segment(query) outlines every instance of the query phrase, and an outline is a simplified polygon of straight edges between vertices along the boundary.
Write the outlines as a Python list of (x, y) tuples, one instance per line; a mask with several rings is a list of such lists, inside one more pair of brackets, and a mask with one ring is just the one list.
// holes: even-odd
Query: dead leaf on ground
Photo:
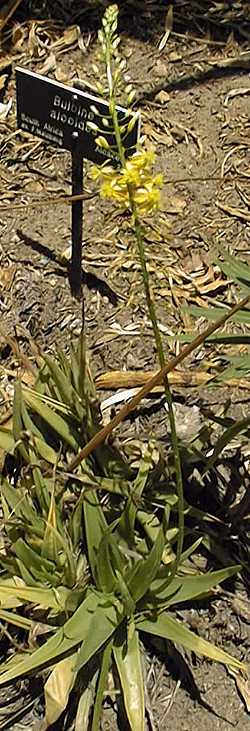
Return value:
[(174, 121), (173, 126), (172, 125), (170, 130), (173, 135), (178, 137), (179, 135), (181, 142), (184, 138), (186, 142), (188, 145), (189, 139), (190, 136), (194, 142), (197, 146), (201, 157), (203, 156), (203, 146), (200, 138), (198, 134), (192, 129), (183, 125), (179, 122)]
[(9, 76), (5, 74), (0, 76), (0, 90), (2, 90), (4, 88), (6, 81), (8, 77)]
[(24, 182), (25, 192), (34, 193), (39, 194), (37, 193), (41, 193), (44, 189), (44, 185), (39, 181), (35, 180), (26, 180), (28, 181)]
[(0, 288), (3, 290), (9, 291), (12, 285), (16, 271), (17, 268), (15, 264), (12, 265), (8, 267), (1, 267), (0, 270)]
[(224, 106), (226, 106), (228, 105), (228, 101), (236, 96), (248, 94), (250, 93), (250, 86), (248, 87), (243, 87), (230, 90), (225, 98), (224, 102)]
[(0, 54), (0, 72), (1, 72), (5, 69), (6, 69), (11, 65), (12, 61), (12, 59), (5, 54), (2, 57)]
[(45, 75), (47, 75), (49, 72), (57, 70), (56, 69), (56, 58), (54, 53), (52, 52), (51, 51), (49, 55), (44, 63), (40, 69), (39, 67), (39, 73)]
[(45, 50), (43, 45), (40, 40), (37, 32), (38, 30), (38, 26), (36, 22), (32, 22), (31, 25), (28, 40), (28, 47), (29, 55), (33, 58), (37, 59), (43, 55), (44, 55)]
[(245, 209), (241, 209), (235, 206), (230, 206), (219, 201), (215, 201), (218, 208), (232, 216), (248, 222), (250, 221), (250, 213), (249, 211)]
[[(150, 380), (154, 376), (156, 372), (152, 371), (112, 371), (99, 375), (94, 382), (97, 389), (106, 390), (114, 390), (122, 388), (132, 389), (142, 386)], [(188, 371), (177, 369), (169, 373), (168, 379), (170, 384), (180, 388), (198, 387), (206, 384), (216, 378), (217, 374), (216, 372), (211, 373), (206, 371), (192, 369)], [(216, 384), (223, 386), (227, 385), (249, 390), (250, 384), (246, 379), (235, 379), (225, 380)], [(161, 394), (164, 389), (164, 385), (159, 385), (154, 388), (152, 392)]]
[(0, 103), (0, 121), (6, 118), (8, 115), (11, 109), (12, 105), (12, 99), (8, 99), (10, 100), (6, 103)]
[(239, 672), (231, 667), (227, 668), (229, 675), (234, 677), (237, 689), (245, 704), (248, 714), (250, 711), (250, 682), (249, 677), (245, 677)]
[(161, 207), (166, 213), (177, 214), (181, 213), (186, 207), (187, 206), (187, 202), (182, 196), (176, 195), (170, 196), (166, 194), (166, 195), (163, 194), (161, 198)]
[(12, 42), (13, 50), (16, 52), (22, 52), (24, 42), (26, 42), (27, 36), (27, 27), (24, 26), (18, 23), (15, 23), (12, 30)]
[(78, 43), (79, 37), (81, 34), (80, 28), (75, 25), (67, 28), (61, 37), (51, 44), (51, 49), (55, 50), (57, 55), (64, 52), (68, 51), (69, 47), (74, 48)]
[(247, 599), (245, 599), (236, 595), (232, 600), (231, 606), (236, 615), (239, 616), (245, 621), (250, 624), (250, 601)]
[[(144, 385), (156, 372), (152, 371), (111, 371), (103, 374), (97, 377), (95, 383), (97, 389), (104, 389), (131, 388)], [(196, 386), (206, 384), (213, 376), (205, 372), (197, 371), (193, 371), (176, 370), (169, 374), (169, 381), (171, 385), (178, 385), (183, 387), (188, 386)], [(157, 390), (163, 391), (164, 386), (157, 386)]]
[(144, 127), (144, 131), (149, 140), (166, 146), (166, 147), (170, 147), (172, 146), (174, 141), (172, 136), (167, 132), (160, 132), (155, 129), (151, 124), (145, 122)]

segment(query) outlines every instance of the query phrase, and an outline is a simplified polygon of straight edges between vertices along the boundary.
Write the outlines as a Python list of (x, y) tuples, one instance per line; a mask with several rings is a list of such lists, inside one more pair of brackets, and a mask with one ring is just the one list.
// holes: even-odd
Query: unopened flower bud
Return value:
[(107, 140), (102, 136), (100, 136), (96, 138), (96, 144), (100, 147), (107, 150), (109, 149), (109, 144)]
[(104, 127), (108, 128), (110, 125), (109, 119), (107, 117), (103, 117), (102, 119), (102, 123)]

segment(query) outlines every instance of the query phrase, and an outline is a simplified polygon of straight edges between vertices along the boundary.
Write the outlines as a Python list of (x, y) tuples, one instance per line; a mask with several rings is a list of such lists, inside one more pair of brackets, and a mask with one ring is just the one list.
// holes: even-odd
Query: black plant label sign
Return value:
[[(109, 104), (97, 97), (17, 66), (16, 72), (17, 116), (18, 127), (23, 130), (45, 140), (52, 145), (72, 152), (76, 145), (84, 158), (99, 164), (109, 160), (114, 164), (119, 164), (119, 159), (109, 113)], [(131, 131), (124, 131), (123, 144), (127, 157), (135, 152), (139, 134), (139, 121), (138, 117)], [(116, 106), (120, 126), (129, 120), (127, 109), (122, 107)], [(96, 143), (95, 138), (100, 134), (109, 142), (109, 149), (100, 148)], [(93, 131), (92, 124), (97, 125), (99, 132)], [(103, 118), (107, 121), (103, 124)]]

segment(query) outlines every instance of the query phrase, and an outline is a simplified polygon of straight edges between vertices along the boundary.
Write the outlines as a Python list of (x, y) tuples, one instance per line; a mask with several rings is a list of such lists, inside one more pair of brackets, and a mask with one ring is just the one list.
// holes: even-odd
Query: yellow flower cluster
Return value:
[(160, 198), (160, 189), (163, 183), (163, 176), (160, 174), (153, 176), (151, 170), (155, 156), (152, 151), (145, 151), (141, 152), (137, 152), (129, 158), (122, 169), (116, 170), (111, 165), (106, 165), (99, 167), (94, 166), (92, 170), (92, 176), (94, 180), (100, 180), (101, 184), (101, 197), (110, 198), (121, 204), (126, 208), (130, 207), (131, 196), (141, 214), (148, 214), (159, 208)]

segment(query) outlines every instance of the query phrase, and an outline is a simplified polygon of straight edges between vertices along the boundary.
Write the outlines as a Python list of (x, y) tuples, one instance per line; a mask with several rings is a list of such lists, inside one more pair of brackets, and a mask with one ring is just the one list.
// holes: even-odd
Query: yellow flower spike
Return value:
[(149, 151), (143, 151), (134, 153), (125, 163), (124, 167), (118, 171), (108, 164), (106, 164), (99, 168), (94, 166), (92, 170), (92, 179), (101, 181), (101, 196), (104, 198), (109, 198), (121, 204), (126, 208), (129, 208), (131, 190), (138, 209), (141, 214), (148, 214), (158, 208), (160, 200), (160, 189), (163, 183), (163, 176), (159, 174), (153, 177), (150, 171), (155, 158), (155, 153), (151, 150)]

